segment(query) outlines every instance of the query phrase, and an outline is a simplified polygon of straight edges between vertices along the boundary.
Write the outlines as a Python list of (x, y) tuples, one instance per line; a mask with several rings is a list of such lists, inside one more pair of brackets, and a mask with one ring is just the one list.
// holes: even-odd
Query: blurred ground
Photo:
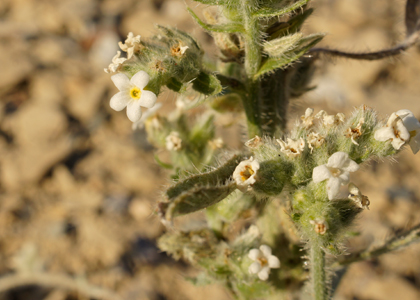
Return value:
[[(143, 130), (133, 132), (125, 114), (112, 111), (107, 104), (116, 90), (108, 76), (103, 71), (117, 50), (117, 42), (124, 39), (129, 30), (146, 37), (154, 33), (153, 24), (173, 25), (194, 35), (206, 49), (212, 49), (211, 39), (192, 22), (181, 0), (42, 0), (1, 0), (0, 8), (0, 274), (7, 275), (14, 271), (43, 270), (50, 272), (71, 275), (93, 284), (115, 290), (126, 299), (230, 299), (222, 289), (216, 286), (194, 288), (182, 276), (195, 271), (180, 262), (175, 262), (157, 250), (155, 240), (164, 230), (152, 211), (163, 185), (167, 184), (166, 175), (154, 162), (152, 146), (148, 145)], [(321, 61), (314, 83), (319, 87), (292, 104), (291, 118), (299, 117), (308, 106), (333, 112), (349, 113), (355, 105), (368, 104), (384, 115), (403, 108), (411, 109), (416, 116), (420, 117), (420, 52), (417, 47), (397, 58), (374, 62), (355, 62), (342, 59)], [(420, 223), (420, 156), (407, 151), (399, 156), (399, 163), (371, 163), (353, 180), (371, 200), (371, 210), (363, 212), (358, 227), (362, 233), (348, 244), (349, 251), (379, 244), (394, 233)], [(320, 0), (312, 3), (317, 10), (304, 29), (308, 32), (329, 32), (322, 44), (346, 50), (376, 50), (390, 46), (404, 37), (404, 1)], [(373, 262), (354, 264), (347, 273), (335, 299), (406, 299), (420, 299), (420, 244), (398, 253), (384, 256)], [(41, 299), (52, 300), (89, 299), (82, 295), (28, 286), (1, 293), (0, 299)], [(169, 109), (174, 103), (169, 93), (163, 93), (159, 100)]]

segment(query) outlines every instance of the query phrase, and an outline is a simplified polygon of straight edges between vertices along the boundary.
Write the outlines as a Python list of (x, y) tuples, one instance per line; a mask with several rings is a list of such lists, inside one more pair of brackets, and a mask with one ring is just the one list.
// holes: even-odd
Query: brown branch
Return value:
[(396, 46), (389, 49), (382, 50), (375, 52), (367, 52), (357, 53), (345, 52), (340, 50), (324, 48), (312, 48), (306, 53), (311, 54), (323, 54), (361, 60), (377, 60), (398, 55), (414, 45), (419, 39), (419, 32), (416, 32), (408, 37), (401, 43)]

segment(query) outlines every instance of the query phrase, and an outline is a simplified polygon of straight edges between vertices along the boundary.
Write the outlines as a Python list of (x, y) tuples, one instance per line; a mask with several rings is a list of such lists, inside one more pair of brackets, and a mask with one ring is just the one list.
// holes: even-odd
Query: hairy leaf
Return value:
[(258, 72), (255, 76), (257, 78), (265, 74), (273, 71), (279, 68), (284, 67), (300, 58), (303, 55), (311, 48), (320, 41), (324, 36), (324, 34), (315, 34), (302, 38), (299, 42), (300, 45), (295, 49), (289, 52), (284, 53), (282, 57), (269, 58), (265, 60)]
[(200, 26), (204, 29), (211, 32), (226, 33), (242, 33), (244, 32), (244, 28), (242, 24), (236, 23), (232, 23), (217, 25), (213, 25), (205, 23), (189, 8), (188, 7), (188, 11), (194, 19), (198, 24)]
[(253, 16), (257, 18), (265, 18), (281, 16), (285, 14), (289, 13), (305, 5), (310, 1), (308, 0), (300, 0), (296, 2), (287, 7), (281, 9), (275, 8), (262, 8), (253, 13)]
[(212, 74), (201, 71), (199, 74), (194, 80), (193, 83), (193, 89), (196, 91), (201, 93), (205, 95), (214, 95), (219, 94), (222, 90), (222, 86), (216, 76)]

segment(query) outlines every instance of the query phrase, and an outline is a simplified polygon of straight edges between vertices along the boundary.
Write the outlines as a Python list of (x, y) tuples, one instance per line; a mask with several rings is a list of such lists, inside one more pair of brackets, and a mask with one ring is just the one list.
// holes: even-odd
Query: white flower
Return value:
[(182, 147), (182, 140), (180, 137), (178, 132), (174, 131), (173, 130), (166, 138), (166, 146), (167, 150), (172, 151), (179, 151)]
[(276, 256), (272, 255), (272, 251), (270, 247), (266, 245), (261, 245), (259, 249), (251, 249), (248, 255), (248, 257), (254, 261), (250, 266), (248, 270), (250, 274), (258, 274), (259, 279), (264, 281), (268, 279), (270, 273), (270, 269), (280, 268), (280, 261)]
[(162, 107), (162, 103), (156, 103), (153, 107), (149, 109), (141, 116), (140, 120), (132, 124), (132, 130), (141, 129), (143, 128), (145, 123), (148, 118), (152, 116)]
[(317, 148), (319, 147), (324, 143), (325, 139), (322, 135), (321, 135), (318, 133), (312, 132), (307, 135), (307, 138), (308, 146), (311, 150), (311, 154), (314, 148)]
[(355, 139), (359, 138), (362, 134), (362, 133), (361, 129), (364, 122), (364, 118), (361, 118), (356, 126), (356, 127), (351, 126), (345, 131), (345, 135), (347, 138), (351, 138), (352, 143), (356, 145), (359, 145), (356, 141)]
[(339, 125), (344, 122), (345, 118), (345, 115), (342, 113), (338, 113), (335, 115), (329, 115), (323, 110), (322, 110), (317, 114), (316, 113), (315, 118), (320, 118), (324, 126), (329, 127), (333, 126), (334, 125)]
[(386, 126), (379, 129), (375, 132), (374, 137), (377, 140), (383, 142), (390, 140), (392, 145), (394, 149), (399, 150), (410, 138), (410, 134), (406, 127), (405, 127), (403, 122), (400, 116), (393, 112), (388, 120)]
[(150, 79), (149, 75), (143, 71), (139, 71), (130, 79), (125, 74), (121, 73), (112, 76), (111, 78), (115, 85), (120, 91), (111, 98), (110, 103), (111, 108), (117, 111), (120, 111), (127, 107), (127, 115), (130, 121), (135, 122), (139, 121), (141, 117), (141, 106), (148, 108), (152, 108), (155, 104), (157, 97), (153, 92), (145, 90), (143, 89), (148, 83)]
[(328, 179), (327, 187), (327, 191), (329, 200), (335, 199), (338, 194), (340, 186), (348, 184), (350, 175), (349, 173), (357, 171), (359, 169), (359, 165), (355, 162), (349, 158), (348, 154), (344, 152), (336, 152), (328, 159), (328, 163), (323, 165), (318, 166), (314, 168), (312, 177), (314, 182), (317, 183)]
[(314, 230), (317, 234), (324, 235), (326, 232), (328, 228), (328, 224), (322, 219), (317, 219), (315, 220), (310, 220), (310, 224), (314, 225)]
[(127, 60), (126, 58), (122, 57), (120, 57), (121, 53), (121, 51), (117, 51), (117, 54), (113, 57), (112, 62), (108, 67), (103, 70), (107, 73), (115, 73), (119, 68), (122, 63)]
[(127, 59), (130, 59), (134, 54), (134, 53), (138, 52), (141, 48), (140, 40), (141, 36), (140, 35), (134, 36), (135, 35), (131, 32), (129, 32), (129, 33), (126, 40), (125, 40), (124, 44), (121, 42), (119, 42), (119, 47), (120, 47), (122, 51), (127, 52)]
[(356, 186), (352, 183), (350, 183), (348, 189), (350, 194), (349, 194), (348, 198), (354, 201), (360, 208), (365, 209), (369, 209), (370, 202), (367, 196), (363, 195), (357, 186)]
[(237, 184), (238, 188), (241, 189), (246, 189), (256, 182), (256, 179), (255, 179), (257, 172), (260, 167), (259, 162), (252, 157), (250, 157), (250, 159), (242, 161), (236, 168), (233, 174), (233, 178)]
[(410, 110), (404, 109), (403, 110), (399, 110), (396, 114), (402, 119), (404, 125), (407, 129), (409, 131), (410, 137), (409, 144), (414, 154), (416, 154), (420, 149), (420, 122), (416, 119), (414, 115)]
[(307, 129), (313, 126), (314, 122), (313, 124), (314, 117), (313, 115), (314, 109), (310, 108), (307, 108), (305, 112), (305, 115), (301, 116), (302, 123), (303, 127)]
[(277, 139), (276, 141), (280, 144), (281, 148), (281, 152), (285, 153), (288, 157), (295, 157), (300, 156), (303, 151), (305, 146), (305, 142), (304, 139), (300, 138), (299, 140), (293, 140), (289, 138), (287, 138), (287, 143), (281, 140)]

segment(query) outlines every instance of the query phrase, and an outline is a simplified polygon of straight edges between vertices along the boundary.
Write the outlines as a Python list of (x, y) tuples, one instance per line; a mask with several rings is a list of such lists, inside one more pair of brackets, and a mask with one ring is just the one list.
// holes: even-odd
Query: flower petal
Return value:
[(317, 183), (325, 180), (332, 177), (332, 176), (326, 165), (321, 165), (319, 166), (314, 168), (312, 177), (314, 182)]
[(121, 91), (127, 90), (130, 89), (130, 81), (126, 75), (122, 73), (118, 73), (112, 76), (111, 75), (111, 79), (114, 83), (117, 88)]
[(349, 172), (354, 172), (358, 170), (359, 170), (360, 166), (354, 161), (350, 159), (348, 159), (346, 165), (342, 167), (343, 170)]
[(141, 117), (141, 112), (140, 101), (136, 100), (132, 100), (134, 101), (130, 101), (127, 106), (127, 115), (130, 121), (134, 123), (135, 122), (139, 121)]
[(261, 252), (265, 255), (264, 256), (268, 258), (270, 255), (271, 257), (272, 250), (269, 246), (265, 245), (261, 245), (260, 248)]
[(157, 98), (157, 97), (153, 92), (149, 91), (143, 90), (141, 96), (140, 100), (139, 98), (140, 104), (140, 105), (147, 108), (151, 108), (155, 105)]
[(347, 161), (349, 158), (348, 154), (344, 152), (335, 152), (328, 160), (328, 162), (326, 166), (332, 168), (341, 168), (346, 165)]
[(255, 262), (251, 264), (248, 269), (248, 272), (252, 274), (255, 274), (261, 271), (262, 268), (260, 263), (256, 262)]
[(410, 138), (410, 134), (406, 127), (405, 127), (403, 122), (402, 120), (398, 120), (395, 126), (399, 133), (400, 138), (405, 141), (408, 141)]
[(375, 131), (374, 136), (375, 139), (382, 142), (389, 141), (387, 140), (391, 139), (395, 138), (395, 135), (393, 129), (389, 127), (383, 127)]
[(418, 135), (414, 137), (410, 140), (409, 144), (411, 148), (413, 153), (416, 154), (420, 149), (420, 134), (416, 134)]
[(130, 82), (141, 89), (145, 89), (144, 88), (148, 83), (150, 79), (149, 75), (145, 72), (143, 71), (139, 71), (131, 78)]
[(259, 279), (264, 281), (268, 279), (270, 271), (270, 268), (268, 267), (264, 267), (258, 274)]
[(396, 112), (396, 113), (403, 121), (404, 125), (410, 132), (419, 128), (420, 128), (420, 123), (411, 111), (406, 109), (404, 109)]
[(405, 143), (405, 141), (398, 138), (394, 138), (391, 143), (394, 148), (394, 149), (399, 150)]
[(333, 177), (331, 178), (330, 178), (327, 184), (327, 191), (329, 200), (332, 200), (336, 198), (339, 192), (339, 189), (341, 185), (341, 180), (338, 178)]
[(256, 249), (251, 249), (249, 252), (248, 257), (253, 260), (257, 260), (259, 258), (260, 254), (260, 250)]
[(349, 183), (350, 177), (350, 173), (348, 172), (344, 172), (338, 176), (339, 181), (340, 179), (341, 185), (345, 185)]
[(124, 109), (127, 105), (131, 99), (128, 93), (124, 92), (119, 92), (113, 96), (110, 101), (110, 107), (115, 110), (118, 111), (120, 111)]
[(276, 256), (272, 255), (268, 257), (268, 266), (271, 268), (280, 268), (280, 261)]

